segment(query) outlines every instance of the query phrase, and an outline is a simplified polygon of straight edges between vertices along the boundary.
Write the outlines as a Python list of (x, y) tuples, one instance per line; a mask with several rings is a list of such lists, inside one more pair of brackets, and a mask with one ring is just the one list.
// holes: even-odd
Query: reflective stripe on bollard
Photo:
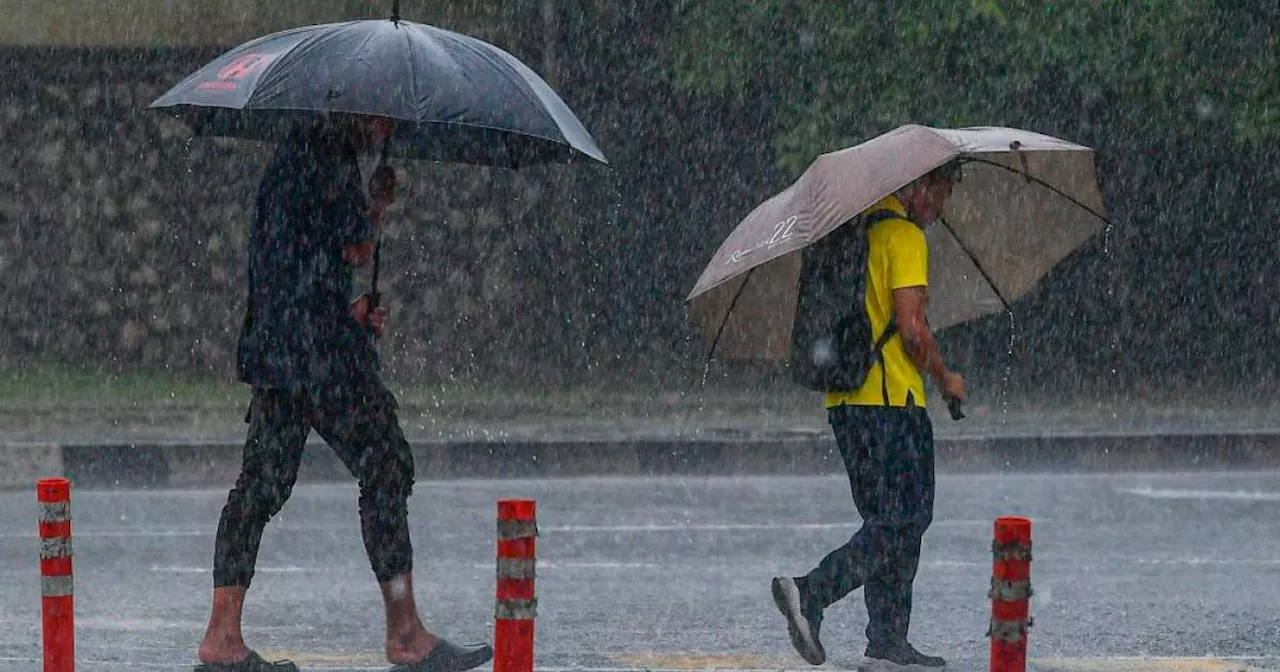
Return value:
[(993, 545), (993, 568), (989, 596), (992, 601), (992, 614), (988, 636), (991, 640), (990, 672), (1026, 672), (1027, 632), (1031, 624), (1029, 613), (1029, 600), (1032, 594), (1030, 578), (1031, 548), (1031, 520), (1019, 517), (1002, 517), (995, 520)]
[(497, 538), (497, 570), (493, 672), (533, 672), (534, 627), (537, 605), (535, 584), (536, 572), (536, 503), (532, 500), (499, 500), (498, 505)]
[(44, 672), (73, 672), (75, 666), (74, 633), (73, 562), (71, 531), (70, 482), (62, 477), (37, 481), (39, 539), (39, 560), (41, 575), (42, 625)]

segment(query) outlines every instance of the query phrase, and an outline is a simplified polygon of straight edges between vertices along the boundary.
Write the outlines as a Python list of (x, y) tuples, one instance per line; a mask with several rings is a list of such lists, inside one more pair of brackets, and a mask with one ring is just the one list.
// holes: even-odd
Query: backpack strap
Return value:
[(890, 401), (887, 383), (887, 370), (883, 350), (889, 340), (897, 333), (896, 320), (891, 319), (889, 323), (876, 343), (874, 349), (876, 357), (882, 371), (882, 394), (885, 406), (890, 406)]
[[(891, 338), (897, 334), (896, 319), (892, 315), (888, 324), (876, 342), (874, 348), (875, 355), (882, 372), (882, 395), (885, 407), (890, 405), (890, 398), (887, 383), (887, 369), (883, 353), (883, 349)], [(865, 214), (862, 219), (862, 225), (869, 228), (875, 224), (888, 219), (901, 219), (909, 221), (906, 216), (889, 209), (881, 209)], [(865, 282), (863, 302), (865, 302)]]

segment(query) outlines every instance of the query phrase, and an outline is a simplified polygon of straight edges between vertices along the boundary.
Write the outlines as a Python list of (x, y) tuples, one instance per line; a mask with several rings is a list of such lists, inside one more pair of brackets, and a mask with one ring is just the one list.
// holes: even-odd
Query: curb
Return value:
[[(419, 479), (497, 479), (629, 476), (827, 475), (845, 473), (831, 436), (799, 438), (715, 439), (541, 440), (411, 441)], [(1247, 470), (1280, 468), (1280, 432), (1250, 433), (941, 438), (937, 442), (937, 471), (945, 473)], [(239, 473), (241, 442), (175, 443), (118, 443), (32, 444), (0, 445), (0, 489), (28, 489), (40, 478), (65, 475), (81, 489), (230, 487)], [(322, 443), (310, 442), (303, 458), (299, 482), (346, 482), (352, 478), (343, 465)]]
[(30, 443), (32, 444), (18, 444), (0, 445), (0, 490), (35, 488), (36, 481), (42, 478), (61, 476), (65, 475), (65, 465), (64, 454), (59, 445), (51, 444)]

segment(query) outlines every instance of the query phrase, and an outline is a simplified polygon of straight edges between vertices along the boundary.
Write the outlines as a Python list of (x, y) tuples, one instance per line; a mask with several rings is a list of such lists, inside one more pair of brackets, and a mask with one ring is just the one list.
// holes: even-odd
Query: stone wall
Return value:
[[(740, 214), (772, 173), (770, 152), (742, 152), (752, 144), (768, 147), (767, 123), (728, 144), (717, 128), (723, 112), (667, 97), (674, 107), (642, 107), (655, 96), (655, 85), (632, 83), (618, 95), (575, 104), (614, 164), (539, 167), (520, 172), (405, 161), (398, 165), (406, 185), (389, 219), (380, 284), (393, 317), (393, 329), (381, 346), (391, 370), (403, 378), (465, 376), (484, 370), (552, 379), (587, 373), (598, 365), (657, 357), (671, 363), (689, 338), (679, 301), (733, 220), (724, 217), (710, 227), (707, 214), (730, 202)], [(244, 242), (257, 183), (270, 146), (240, 141), (189, 138), (183, 126), (144, 106), (219, 50), (10, 49), (0, 53), (0, 267), (8, 309), (0, 322), (0, 357), (4, 362), (53, 361), (112, 370), (163, 370), (228, 377), (243, 308)]]
[[(556, 88), (579, 114), (611, 159), (612, 166), (553, 166), (514, 173), (474, 167), (401, 162), (406, 185), (387, 234), (382, 284), (393, 325), (382, 346), (390, 374), (401, 380), (506, 378), (534, 386), (605, 377), (627, 385), (643, 374), (665, 385), (685, 384), (703, 372), (681, 301), (722, 238), (755, 204), (787, 183), (774, 167), (771, 101), (707, 102), (675, 95), (647, 64), (653, 50), (623, 17), (582, 35), (565, 34)], [(111, 371), (164, 371), (228, 379), (243, 307), (244, 243), (254, 193), (269, 147), (244, 142), (188, 139), (185, 129), (144, 106), (220, 49), (0, 49), (0, 278), (0, 366), (51, 361)], [(1032, 127), (1100, 147), (1100, 173), (1114, 232), (1063, 264), (1018, 310), (1012, 343), (1008, 318), (1000, 315), (943, 335), (947, 349), (977, 380), (1021, 390), (1110, 388), (1148, 393), (1150, 387), (1263, 386), (1280, 376), (1274, 344), (1280, 340), (1280, 238), (1274, 229), (1280, 183), (1276, 148), (1227, 149), (1208, 131), (1196, 147), (1175, 147), (1116, 108), (1101, 118), (1054, 103), (1055, 117), (1025, 120)], [(503, 45), (533, 61), (544, 46), (532, 38)]]

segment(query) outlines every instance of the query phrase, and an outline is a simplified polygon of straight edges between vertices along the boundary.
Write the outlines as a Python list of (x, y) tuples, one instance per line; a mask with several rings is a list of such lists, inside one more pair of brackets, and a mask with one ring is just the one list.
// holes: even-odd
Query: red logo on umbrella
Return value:
[(240, 81), (260, 71), (276, 58), (277, 54), (271, 53), (258, 53), (254, 52), (241, 55), (217, 71), (218, 81), (211, 81), (202, 83), (199, 88), (203, 89), (226, 90), (234, 90), (238, 88)]

